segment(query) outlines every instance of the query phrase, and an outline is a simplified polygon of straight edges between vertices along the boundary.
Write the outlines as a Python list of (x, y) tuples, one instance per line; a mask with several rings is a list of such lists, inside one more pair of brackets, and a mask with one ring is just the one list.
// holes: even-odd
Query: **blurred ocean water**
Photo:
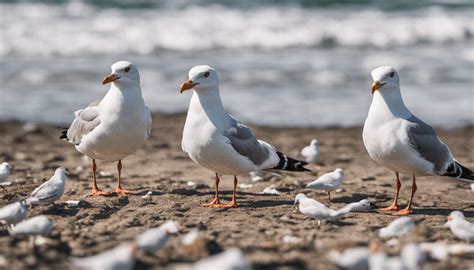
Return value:
[(349, 126), (363, 124), (370, 102), (370, 70), (380, 65), (391, 65), (397, 68), (402, 78), (402, 92), (407, 104), (415, 114), (432, 124), (448, 127), (474, 124), (474, 3), (470, 1), (407, 1), (376, 0), (340, 1), (277, 1), (212, 1), (172, 0), (50, 1), (0, 1), (0, 65), (0, 119), (15, 119), (56, 123), (72, 121), (73, 111), (104, 95), (108, 87), (99, 83), (114, 61), (125, 59), (135, 62), (140, 67), (143, 93), (151, 110), (168, 113), (186, 111), (190, 94), (180, 95), (178, 89), (191, 67), (198, 64), (208, 64), (217, 68), (220, 74), (222, 96), (227, 109), (243, 120), (253, 123), (278, 126)]

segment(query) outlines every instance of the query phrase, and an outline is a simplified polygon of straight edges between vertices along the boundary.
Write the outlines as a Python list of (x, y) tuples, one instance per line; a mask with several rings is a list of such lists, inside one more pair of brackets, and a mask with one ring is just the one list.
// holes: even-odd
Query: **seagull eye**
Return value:
[(394, 77), (395, 73), (396, 72), (392, 72), (388, 75), (391, 77)]
[(205, 78), (209, 77), (210, 73), (209, 72), (205, 72), (204, 75)]
[(129, 72), (130, 68), (128, 67), (127, 66), (124, 70), (125, 72)]

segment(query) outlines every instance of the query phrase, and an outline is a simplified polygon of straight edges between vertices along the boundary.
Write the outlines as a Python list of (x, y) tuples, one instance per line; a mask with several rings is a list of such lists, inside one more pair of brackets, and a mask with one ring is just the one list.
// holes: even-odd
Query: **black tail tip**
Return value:
[(310, 172), (312, 171), (308, 169), (304, 167), (304, 166), (308, 164), (307, 162), (294, 159), (294, 158), (289, 157), (284, 154), (280, 152), (277, 152), (277, 154), (280, 159), (279, 163), (274, 169), (284, 170), (291, 171), (301, 172), (306, 171)]
[(60, 135), (59, 139), (64, 140), (68, 140), (67, 133), (68, 130), (66, 129), (65, 131), (64, 129), (61, 133), (61, 137)]
[(444, 173), (444, 176), (456, 177), (460, 180), (468, 181), (469, 182), (474, 183), (474, 172), (471, 170), (462, 165), (459, 162), (455, 161), (447, 168), (445, 175)]

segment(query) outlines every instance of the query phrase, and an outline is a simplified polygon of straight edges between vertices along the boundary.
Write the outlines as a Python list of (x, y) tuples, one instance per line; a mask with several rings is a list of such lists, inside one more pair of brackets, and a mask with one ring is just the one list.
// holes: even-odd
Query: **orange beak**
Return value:
[(182, 93), (187, 90), (192, 89), (194, 86), (199, 84), (200, 83), (195, 83), (191, 80), (190, 80), (183, 82), (181, 85), (180, 89), (180, 93)]
[(371, 86), (372, 94), (385, 84), (384, 82), (383, 84), (378, 81), (375, 81)]
[(103, 79), (102, 84), (104, 85), (108, 83), (112, 82), (120, 78), (118, 75), (114, 74), (111, 74), (107, 76)]

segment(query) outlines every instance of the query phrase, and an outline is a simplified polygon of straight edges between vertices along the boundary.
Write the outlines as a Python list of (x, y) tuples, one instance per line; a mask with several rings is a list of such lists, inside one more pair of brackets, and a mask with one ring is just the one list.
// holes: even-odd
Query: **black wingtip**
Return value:
[(462, 165), (458, 162), (454, 161), (447, 169), (445, 174), (442, 176), (446, 176), (458, 178), (460, 180), (467, 181), (473, 183), (474, 183), (474, 172), (471, 170)]
[(272, 169), (274, 169), (292, 171), (301, 172), (306, 171), (310, 172), (312, 171), (308, 169), (304, 167), (304, 166), (308, 164), (307, 162), (294, 159), (294, 158), (289, 157), (282, 153), (277, 151), (277, 154), (280, 159), (279, 164)]
[(61, 132), (61, 136), (58, 138), (62, 140), (66, 140), (67, 141), (68, 139), (67, 134), (68, 130), (66, 130), (68, 129), (64, 130)]

